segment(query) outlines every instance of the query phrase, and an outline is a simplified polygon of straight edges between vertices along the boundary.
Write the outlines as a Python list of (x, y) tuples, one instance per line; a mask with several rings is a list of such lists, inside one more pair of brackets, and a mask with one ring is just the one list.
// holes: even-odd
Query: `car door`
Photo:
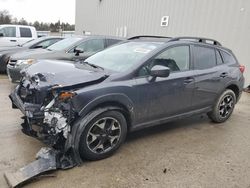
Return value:
[(18, 45), (17, 36), (17, 30), (15, 26), (8, 26), (4, 27), (0, 29), (0, 33), (4, 34), (2, 35), (4, 36), (0, 37), (0, 46), (14, 46)]
[[(76, 46), (71, 50), (71, 54), (72, 60), (76, 61), (77, 60), (84, 60), (94, 54), (98, 52), (99, 51), (103, 50), (105, 47), (105, 43), (104, 39), (91, 39), (86, 41), (85, 41), (80, 44)], [(79, 50), (83, 52), (84, 53), (77, 53), (76, 50)]]
[[(177, 46), (166, 49), (147, 63), (139, 70), (135, 88), (138, 94), (138, 105), (137, 107), (140, 113), (137, 114), (137, 123), (140, 123), (168, 117), (183, 113), (188, 112), (191, 107), (194, 85), (193, 76), (193, 72), (190, 68), (190, 48), (187, 44), (182, 46)], [(166, 78), (162, 78), (158, 77), (154, 80), (149, 74), (149, 70), (155, 65), (160, 65), (169, 67), (170, 71), (170, 75)]]
[(192, 47), (194, 58), (194, 70), (195, 88), (194, 93), (193, 108), (196, 109), (200, 109), (208, 107), (214, 104), (215, 101), (218, 96), (218, 92), (224, 87), (223, 74), (224, 70), (220, 62), (221, 60), (216, 51), (214, 48), (210, 47), (197, 45), (193, 45)]

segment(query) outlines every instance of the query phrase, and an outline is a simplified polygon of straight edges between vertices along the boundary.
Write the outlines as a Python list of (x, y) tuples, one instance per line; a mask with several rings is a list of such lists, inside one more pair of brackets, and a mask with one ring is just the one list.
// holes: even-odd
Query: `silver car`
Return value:
[(125, 39), (115, 37), (105, 36), (91, 36), (80, 36), (67, 38), (60, 41), (56, 43), (45, 49), (41, 49), (29, 50), (19, 53), (12, 55), (9, 62), (7, 66), (7, 72), (9, 77), (12, 82), (19, 82), (22, 76), (20, 72), (23, 69), (42, 59), (51, 59), (58, 60), (75, 61), (84, 60), (89, 57), (98, 52), (110, 46), (120, 42)]

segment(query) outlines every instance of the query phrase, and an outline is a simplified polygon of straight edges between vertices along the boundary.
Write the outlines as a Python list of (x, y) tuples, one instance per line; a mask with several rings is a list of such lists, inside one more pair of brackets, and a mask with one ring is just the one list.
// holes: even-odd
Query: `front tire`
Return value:
[(121, 145), (124, 141), (126, 137), (127, 131), (127, 124), (126, 120), (124, 116), (121, 112), (115, 110), (111, 110), (102, 113), (96, 116), (91, 118), (92, 119), (86, 126), (80, 137), (79, 148), (79, 152), (82, 159), (93, 160), (98, 160), (106, 158), (112, 155)]
[(217, 100), (214, 106), (212, 111), (208, 113), (208, 117), (214, 122), (219, 123), (225, 122), (231, 115), (234, 109), (236, 102), (236, 98), (235, 94), (232, 90), (228, 89), (226, 90), (225, 90)]

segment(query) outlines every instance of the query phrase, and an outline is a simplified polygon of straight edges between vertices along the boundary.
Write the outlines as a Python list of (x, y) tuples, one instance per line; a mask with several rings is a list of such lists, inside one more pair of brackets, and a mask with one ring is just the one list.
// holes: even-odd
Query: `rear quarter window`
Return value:
[(237, 62), (234, 57), (230, 54), (226, 52), (222, 51), (221, 52), (223, 59), (224, 63), (237, 63)]
[(20, 36), (26, 38), (31, 38), (32, 36), (32, 34), (30, 28), (26, 28), (20, 27)]
[(216, 66), (216, 57), (215, 50), (211, 48), (198, 46), (194, 46), (194, 57), (195, 59), (194, 64), (194, 68), (197, 69), (206, 69), (211, 68), (215, 66)]

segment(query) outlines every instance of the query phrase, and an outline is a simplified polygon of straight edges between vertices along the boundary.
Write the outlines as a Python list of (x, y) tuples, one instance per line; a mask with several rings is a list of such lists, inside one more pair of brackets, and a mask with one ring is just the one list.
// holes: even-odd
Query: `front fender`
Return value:
[[(111, 103), (116, 103), (120, 104), (125, 107), (128, 112), (133, 116), (133, 111), (134, 105), (130, 98), (124, 94), (118, 93), (110, 93), (112, 94), (108, 94), (100, 96), (95, 98), (89, 102), (82, 108), (78, 111), (78, 115), (82, 117), (89, 113), (92, 110), (98, 106), (102, 104), (106, 103), (109, 104), (107, 103), (113, 104)], [(131, 118), (133, 118), (132, 116)]]

